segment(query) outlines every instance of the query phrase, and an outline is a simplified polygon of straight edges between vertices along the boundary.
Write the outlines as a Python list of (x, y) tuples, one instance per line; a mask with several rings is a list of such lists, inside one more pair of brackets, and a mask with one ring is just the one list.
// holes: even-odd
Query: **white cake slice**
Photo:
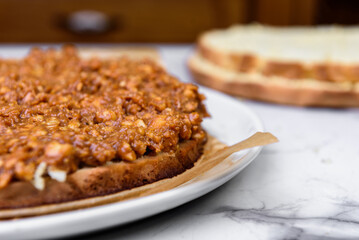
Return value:
[(327, 106), (334, 107), (359, 106), (359, 27), (349, 27), (345, 28), (332, 26), (320, 27), (305, 27), (283, 28), (269, 27), (258, 25), (250, 25), (248, 26), (236, 26), (223, 30), (210, 31), (200, 36), (198, 43), (198, 51), (189, 61), (189, 66), (198, 82), (205, 85), (233, 94), (249, 98), (279, 103), (309, 106)]

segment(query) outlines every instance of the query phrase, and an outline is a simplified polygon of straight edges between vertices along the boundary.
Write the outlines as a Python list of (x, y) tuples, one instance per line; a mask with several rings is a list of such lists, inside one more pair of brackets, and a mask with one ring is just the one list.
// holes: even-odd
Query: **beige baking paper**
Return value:
[[(0, 219), (18, 218), (23, 217), (35, 216), (53, 213), (92, 207), (120, 201), (142, 197), (158, 193), (172, 189), (185, 183), (192, 179), (197, 178), (209, 171), (228, 157), (233, 153), (258, 146), (266, 145), (277, 142), (277, 138), (270, 133), (257, 132), (247, 139), (231, 146), (226, 146), (213, 137), (209, 137), (208, 141), (205, 147), (203, 156), (195, 163), (194, 167), (175, 177), (158, 181), (157, 182), (132, 189), (113, 194), (81, 200), (57, 204), (52, 204), (36, 207), (6, 210), (0, 210)], [(233, 164), (233, 161), (227, 161), (226, 164)]]

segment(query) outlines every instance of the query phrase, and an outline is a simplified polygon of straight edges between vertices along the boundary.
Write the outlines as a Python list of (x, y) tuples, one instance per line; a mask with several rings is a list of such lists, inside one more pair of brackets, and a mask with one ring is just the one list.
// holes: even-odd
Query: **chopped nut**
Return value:
[(109, 110), (105, 110), (101, 112), (98, 112), (96, 115), (96, 120), (99, 122), (103, 122), (111, 120), (116, 120), (117, 118), (116, 113), (112, 112), (114, 111)]
[(0, 94), (4, 94), (10, 91), (10, 89), (9, 88), (4, 86), (5, 87), (1, 87), (0, 90)]
[(42, 122), (44, 120), (44, 116), (42, 115), (36, 115), (32, 117), (33, 120), (37, 122)]
[(121, 159), (129, 161), (134, 161), (136, 159), (136, 155), (129, 144), (125, 142), (122, 142), (118, 148), (118, 155), (119, 155)]
[(135, 124), (137, 127), (141, 127), (146, 128), (147, 126), (144, 122), (144, 121), (140, 119), (136, 121)]
[(151, 122), (150, 127), (153, 128), (160, 128), (166, 125), (166, 122), (164, 117), (163, 116), (159, 116), (157, 117)]
[(184, 96), (188, 98), (194, 98), (196, 96), (192, 89), (186, 89), (184, 92)]
[(54, 117), (50, 117), (48, 120), (47, 118), (46, 125), (51, 128), (59, 126), (60, 122), (60, 120), (58, 118)]
[(94, 129), (89, 132), (92, 136), (96, 137), (100, 136), (100, 133), (96, 130)]
[(57, 142), (52, 142), (48, 144), (45, 149), (45, 155), (49, 157), (60, 157), (69, 156), (73, 150), (73, 149), (72, 145), (68, 144), (61, 144)]
[(195, 102), (187, 102), (184, 106), (184, 111), (187, 112), (191, 112), (195, 111), (198, 106), (199, 105)]
[(73, 119), (73, 120), (70, 121), (68, 125), (68, 127), (74, 130), (78, 129), (80, 127), (81, 123), (78, 121)]
[(39, 190), (43, 190), (45, 187), (45, 181), (43, 177), (43, 176), (46, 171), (46, 164), (45, 162), (41, 162), (38, 166), (35, 172), (34, 177), (33, 183), (34, 187), (38, 189)]
[(35, 170), (35, 165), (33, 162), (29, 164), (24, 165), (26, 164), (23, 162), (17, 162), (15, 166), (15, 174), (17, 178), (29, 181), (33, 179)]
[(81, 83), (79, 83), (76, 85), (76, 89), (77, 91), (81, 91), (83, 87), (83, 83), (79, 82)]
[(0, 154), (0, 189), (13, 180), (33, 181), (38, 190), (44, 188), (43, 174), (48, 173), (50, 177), (62, 182), (68, 173), (76, 171), (79, 167), (104, 165), (113, 160), (133, 161), (149, 152), (170, 152), (176, 148), (179, 142), (189, 139), (205, 137), (200, 125), (203, 116), (207, 115), (201, 102), (204, 98), (198, 92), (196, 86), (180, 82), (166, 73), (163, 69), (150, 61), (133, 61), (125, 58), (104, 60), (97, 58), (86, 60), (80, 58), (73, 47), (67, 47), (60, 51), (35, 49), (22, 61), (1, 60), (0, 77)]
[(191, 123), (191, 124), (196, 125), (196, 124), (200, 124), (202, 120), (200, 116), (197, 112), (193, 112), (189, 114), (189, 119)]
[(133, 122), (128, 121), (125, 121), (121, 122), (121, 125), (124, 126), (132, 126), (133, 124)]
[(56, 180), (60, 182), (65, 182), (67, 176), (67, 172), (65, 171), (52, 166), (51, 166), (49, 167), (48, 168), (48, 173), (51, 178)]
[(30, 93), (27, 93), (25, 97), (24, 97), (22, 101), (25, 103), (28, 103), (34, 99), (34, 97), (33, 93), (29, 92)]
[(8, 171), (4, 171), (6, 172), (1, 172), (0, 177), (0, 189), (5, 188), (3, 187), (7, 186), (10, 181), (12, 177), (12, 174)]

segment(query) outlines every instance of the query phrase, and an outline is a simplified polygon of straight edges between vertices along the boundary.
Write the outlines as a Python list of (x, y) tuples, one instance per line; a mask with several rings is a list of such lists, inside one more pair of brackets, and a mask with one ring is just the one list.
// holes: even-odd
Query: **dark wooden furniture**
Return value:
[(359, 23), (359, 4), (352, 0), (217, 0), (100, 0), (58, 0), (54, 1), (44, 0), (0, 0), (0, 42), (109, 42), (113, 43), (126, 42), (194, 42), (198, 34), (209, 29), (226, 27), (238, 23), (242, 24), (254, 22), (281, 26), (292, 25), (306, 25), (335, 23), (354, 24)]

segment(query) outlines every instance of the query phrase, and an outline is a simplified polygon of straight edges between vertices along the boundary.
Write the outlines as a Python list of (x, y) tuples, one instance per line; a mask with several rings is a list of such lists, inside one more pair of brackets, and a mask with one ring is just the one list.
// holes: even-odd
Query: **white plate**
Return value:
[[(228, 160), (233, 161), (233, 165), (220, 164), (202, 175), (178, 187), (171, 190), (141, 198), (119, 202), (91, 208), (17, 220), (0, 221), (0, 239), (23, 239), (30, 238), (32, 239), (62, 237), (97, 230), (134, 221), (143, 218), (171, 209), (201, 196), (220, 186), (229, 180), (242, 170), (259, 154), (261, 147), (257, 147), (251, 149), (239, 152), (232, 155)], [(257, 131), (263, 131), (262, 123), (254, 113), (240, 102), (233, 98), (212, 90), (201, 88), (201, 92), (205, 94), (207, 98), (206, 103), (207, 108), (212, 117), (204, 122), (204, 126), (209, 133), (227, 144), (232, 144), (248, 137)]]

